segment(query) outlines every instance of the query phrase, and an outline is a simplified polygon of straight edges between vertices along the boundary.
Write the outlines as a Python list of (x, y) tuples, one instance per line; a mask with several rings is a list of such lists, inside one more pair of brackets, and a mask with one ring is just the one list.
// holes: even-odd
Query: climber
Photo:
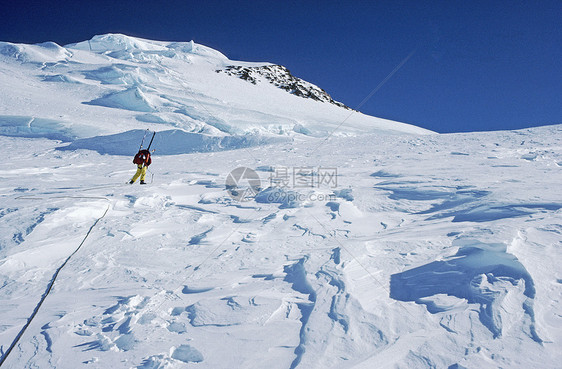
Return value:
[(129, 184), (133, 184), (140, 176), (140, 184), (142, 185), (146, 184), (145, 179), (147, 168), (151, 163), (151, 156), (149, 150), (140, 150), (135, 156), (132, 163), (137, 164), (137, 170), (135, 174), (130, 181)]

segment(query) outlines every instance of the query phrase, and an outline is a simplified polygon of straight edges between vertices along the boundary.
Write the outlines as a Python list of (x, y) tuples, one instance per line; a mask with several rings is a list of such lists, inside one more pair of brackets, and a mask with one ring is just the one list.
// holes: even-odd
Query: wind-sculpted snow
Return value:
[(512, 288), (526, 297), (522, 305), (518, 307), (522, 313), (528, 314), (532, 324), (529, 329), (533, 332), (533, 338), (541, 342), (535, 331), (532, 301), (536, 293), (534, 282), (524, 266), (512, 255), (506, 252), (506, 244), (485, 244), (476, 240), (460, 239), (453, 242), (453, 246), (458, 246), (460, 250), (456, 254), (442, 261), (437, 261), (390, 276), (390, 296), (395, 299), (403, 301), (413, 301), (420, 304), (425, 304), (430, 313), (439, 313), (454, 308), (456, 304), (444, 303), (440, 302), (438, 296), (453, 296), (470, 303), (480, 304), (480, 320), (497, 337), (502, 334), (501, 302)]
[(280, 307), (280, 301), (275, 299), (267, 299), (256, 295), (251, 297), (227, 297), (216, 300), (202, 300), (197, 303), (186, 308), (189, 320), (191, 325), (196, 327), (209, 326), (227, 326), (247, 324), (262, 324)]
[(301, 206), (300, 194), (298, 192), (275, 187), (269, 187), (259, 192), (255, 197), (255, 201), (258, 203), (265, 203), (280, 204), (279, 207), (282, 208), (295, 208)]
[(45, 63), (54, 63), (67, 61), (72, 57), (72, 53), (68, 50), (60, 46), (53, 42), (46, 42), (34, 45), (30, 45), (14, 44), (6, 42), (0, 42), (0, 55), (7, 58), (23, 63), (33, 63), (41, 65)]
[[(373, 135), (359, 138), (337, 137), (308, 157), (313, 139), (277, 142), (235, 150), (241, 142), (198, 137), (179, 130), (158, 132), (154, 142), (153, 181), (143, 187), (124, 184), (136, 170), (130, 159), (145, 132), (141, 130), (75, 140), (63, 151), (59, 141), (1, 136), (7, 159), (0, 171), (2, 182), (0, 277), (1, 312), (5, 322), (0, 333), (1, 353), (5, 351), (35, 308), (54, 271), (80, 241), (101, 209), (111, 204), (107, 216), (92, 229), (87, 242), (62, 271), (48, 297), (4, 366), (16, 369), (22, 361), (38, 367), (74, 368), (83, 366), (148, 368), (196, 365), (205, 368), (250, 367), (292, 368), (429, 367), (557, 367), (562, 332), (557, 315), (560, 308), (558, 267), (562, 237), (559, 188), (562, 157), (558, 126), (527, 131), (419, 137)], [(238, 166), (254, 167), (265, 187), (281, 168), (312, 168), (310, 173), (337, 166), (337, 186), (293, 188), (291, 179), (285, 188), (262, 187), (255, 198), (239, 204), (227, 193), (224, 182), (229, 172)], [(159, 155), (195, 149), (203, 151), (184, 155)], [(541, 153), (528, 161), (528, 153)], [(452, 154), (462, 147), (464, 155)]]
[(102, 53), (112, 55), (117, 58), (134, 58), (135, 54), (142, 55), (142, 53), (166, 56), (171, 58), (178, 57), (178, 54), (192, 54), (219, 59), (227, 59), (224, 55), (217, 51), (202, 45), (198, 45), (193, 42), (163, 42), (131, 37), (121, 34), (108, 34), (104, 35), (98, 35), (87, 41), (66, 45), (66, 48), (71, 49), (85, 50), (97, 53)]
[(390, 199), (397, 200), (429, 201), (442, 200), (438, 203), (433, 203), (429, 209), (417, 212), (420, 214), (432, 214), (427, 220), (453, 217), (452, 222), (488, 222), (501, 219), (519, 217), (531, 214), (537, 211), (556, 211), (562, 208), (562, 203), (555, 202), (551, 203), (531, 203), (508, 204), (495, 203), (490, 199), (491, 191), (468, 189), (464, 187), (445, 188), (437, 190), (429, 189), (421, 182), (414, 186), (410, 184), (390, 181), (377, 184), (376, 188), (383, 189), (391, 192)]
[(78, 79), (71, 76), (64, 75), (58, 74), (54, 74), (52, 75), (44, 75), (42, 80), (43, 82), (64, 83), (78, 84), (82, 82)]
[(122, 91), (114, 92), (94, 100), (87, 102), (87, 104), (95, 105), (99, 105), (112, 108), (143, 112), (151, 112), (156, 111), (154, 107), (140, 88), (135, 87)]
[[(195, 43), (154, 42), (114, 34), (65, 47), (9, 44), (0, 57), (0, 99), (4, 110), (0, 119), (0, 142), (4, 159), (0, 172), (0, 354), (5, 368), (212, 368), (558, 368), (562, 359), (561, 285), (562, 235), (562, 126), (552, 126), (516, 131), (419, 136), (427, 131), (350, 112), (336, 106), (294, 96), (268, 83), (255, 85), (214, 71), (229, 65), (260, 67), (265, 64), (234, 62)], [(137, 168), (131, 161), (147, 129), (158, 131), (150, 150), (155, 149), (146, 186), (126, 184)], [(252, 196), (237, 202), (229, 174), (237, 168), (252, 168), (259, 178)], [(329, 169), (331, 181), (322, 181), (321, 173)]]
[[(115, 64), (113, 65), (107, 66), (97, 69), (85, 72), (84, 75), (87, 79), (98, 81), (103, 84), (112, 85), (124, 85), (139, 86), (147, 82), (148, 82), (141, 72), (142, 69), (137, 67), (124, 64)], [(148, 69), (145, 74), (149, 72)]]
[(72, 126), (60, 121), (23, 116), (0, 116), (0, 135), (15, 137), (40, 138), (46, 138), (54, 140), (66, 141), (66, 142), (74, 140), (77, 136), (77, 132), (75, 132)]
[(453, 222), (487, 222), (502, 219), (518, 217), (521, 217), (532, 214), (537, 211), (556, 211), (562, 208), (562, 203), (520, 203), (522, 204), (492, 205), (481, 205), (465, 210), (443, 214), (442, 216), (454, 216)]
[[(211, 152), (237, 149), (270, 144), (285, 140), (280, 138), (266, 137), (255, 135), (231, 136), (212, 136), (187, 132), (179, 130), (168, 130), (157, 133), (153, 142), (153, 147), (156, 151), (156, 155), (174, 155), (198, 152)], [(145, 132), (142, 130), (134, 130), (118, 134), (106, 136), (99, 136), (88, 138), (75, 140), (69, 145), (57, 148), (64, 151), (82, 149), (86, 149), (96, 151), (101, 154), (133, 156), (138, 151), (140, 142)]]
[(301, 320), (300, 345), (295, 350), (296, 357), (291, 366), (291, 368), (296, 368), (300, 363), (305, 350), (307, 337), (306, 338), (307, 324), (313, 310), (316, 299), (316, 292), (307, 279), (307, 273), (304, 264), (307, 259), (304, 258), (291, 265), (284, 268), (285, 276), (284, 281), (289, 282), (294, 290), (306, 295), (308, 295), (308, 301), (296, 305), (299, 307), (301, 314)]
[(185, 363), (194, 362), (196, 363), (201, 362), (204, 360), (203, 356), (198, 350), (194, 348), (189, 345), (181, 345), (174, 349), (171, 356), (172, 358), (180, 361)]
[(36, 208), (32, 209), (27, 209), (25, 217), (21, 215), (22, 209), (14, 208), (0, 208), (0, 218), (1, 224), (0, 229), (4, 237), (0, 241), (0, 251), (11, 247), (11, 246), (20, 244), (24, 242), (27, 236), (33, 232), (35, 228), (43, 222), (47, 216), (58, 210), (57, 208), (48, 208), (44, 209)]
[(351, 202), (354, 200), (354, 197), (352, 193), (352, 189), (350, 188), (345, 188), (347, 189), (335, 190), (334, 191), (335, 196)]

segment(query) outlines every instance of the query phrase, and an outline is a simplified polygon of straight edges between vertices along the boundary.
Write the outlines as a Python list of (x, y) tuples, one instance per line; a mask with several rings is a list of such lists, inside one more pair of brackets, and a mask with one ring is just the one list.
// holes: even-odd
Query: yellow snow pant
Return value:
[(140, 175), (140, 180), (143, 181), (145, 180), (146, 173), (147, 169), (147, 167), (142, 165), (143, 164), (139, 164), (138, 166), (137, 164), (137, 170), (135, 174), (131, 180), (133, 182), (135, 182), (138, 178)]

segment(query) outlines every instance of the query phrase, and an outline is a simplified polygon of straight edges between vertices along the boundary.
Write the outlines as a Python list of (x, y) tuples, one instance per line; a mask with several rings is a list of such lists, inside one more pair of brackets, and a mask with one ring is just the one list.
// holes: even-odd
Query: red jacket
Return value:
[(147, 150), (140, 150), (135, 156), (133, 160), (133, 163), (139, 165), (143, 165), (148, 167), (151, 163), (151, 156), (149, 151)]

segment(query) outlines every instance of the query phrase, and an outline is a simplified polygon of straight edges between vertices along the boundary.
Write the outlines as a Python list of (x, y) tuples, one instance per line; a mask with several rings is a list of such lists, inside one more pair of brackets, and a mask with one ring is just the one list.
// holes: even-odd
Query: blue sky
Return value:
[(193, 41), (218, 49), (232, 59), (270, 62), (285, 65), (295, 75), (318, 85), (328, 91), (335, 99), (355, 108), (403, 60), (415, 49), (413, 56), (359, 109), (367, 114), (413, 124), (440, 132), (476, 131), (521, 128), (562, 122), (562, 1), (454, 1), (185, 1), (99, 0), (90, 2), (74, 1), (28, 1), (0, 0), (0, 41), (32, 43), (54, 41), (62, 45), (88, 39), (94, 35), (112, 32), (158, 40)]

